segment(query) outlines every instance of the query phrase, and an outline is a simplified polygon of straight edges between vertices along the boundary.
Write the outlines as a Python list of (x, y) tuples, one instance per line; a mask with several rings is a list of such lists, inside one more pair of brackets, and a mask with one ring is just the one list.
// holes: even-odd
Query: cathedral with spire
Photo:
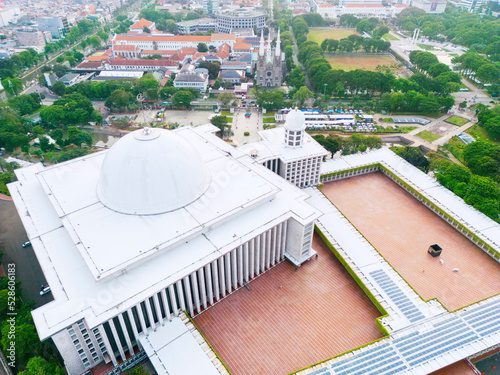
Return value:
[(255, 81), (258, 86), (269, 88), (276, 88), (281, 86), (284, 75), (285, 68), (283, 55), (282, 55), (280, 43), (280, 32), (278, 31), (276, 46), (273, 51), (270, 34), (268, 40), (266, 47), (263, 32), (261, 36), (255, 72)]

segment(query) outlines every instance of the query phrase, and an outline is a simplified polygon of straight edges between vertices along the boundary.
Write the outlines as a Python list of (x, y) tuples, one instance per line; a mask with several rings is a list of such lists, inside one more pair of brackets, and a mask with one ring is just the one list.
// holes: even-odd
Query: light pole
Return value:
[(143, 116), (143, 123), (146, 124), (145, 117), (145, 115), (143, 107), (144, 94), (143, 93), (139, 93), (136, 97), (138, 101), (140, 101), (141, 108)]
[(326, 95), (326, 91), (327, 83), (325, 83), (324, 86), (324, 97)]

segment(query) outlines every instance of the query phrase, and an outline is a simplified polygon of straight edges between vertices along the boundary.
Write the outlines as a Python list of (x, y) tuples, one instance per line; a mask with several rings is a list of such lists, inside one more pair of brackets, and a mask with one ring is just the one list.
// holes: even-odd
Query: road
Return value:
[(40, 286), (47, 283), (37, 259), (31, 246), (24, 248), (20, 245), (29, 240), (13, 202), (5, 200), (0, 200), (0, 240), (3, 244), (4, 248), (4, 255), (3, 260), (4, 270), (6, 270), (6, 265), (11, 263), (15, 264), (16, 275), (16, 279), (22, 281), (23, 301), (34, 300), (37, 308), (38, 307), (53, 300), (51, 293), (44, 296), (39, 295)]

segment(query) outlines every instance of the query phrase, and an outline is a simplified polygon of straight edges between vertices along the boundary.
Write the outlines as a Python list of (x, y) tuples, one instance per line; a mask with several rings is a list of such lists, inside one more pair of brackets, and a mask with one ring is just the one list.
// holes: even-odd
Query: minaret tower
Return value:
[(301, 148), (304, 139), (305, 125), (305, 117), (303, 113), (296, 108), (289, 112), (286, 116), (284, 128), (285, 128), (285, 146), (288, 148)]

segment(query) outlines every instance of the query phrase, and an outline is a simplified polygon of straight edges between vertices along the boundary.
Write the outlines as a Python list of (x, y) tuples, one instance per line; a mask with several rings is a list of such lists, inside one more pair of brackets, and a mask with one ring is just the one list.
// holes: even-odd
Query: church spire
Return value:
[(261, 34), (259, 49), (259, 56), (264, 56), (264, 40), (263, 31), (262, 29)]
[(277, 57), (281, 56), (281, 52), (280, 39), (280, 30), (278, 25), (278, 31), (276, 45), (275, 54)]
[(268, 40), (267, 51), (270, 56), (271, 54), (271, 44), (272, 46), (271, 34), (270, 29), (268, 35)]

